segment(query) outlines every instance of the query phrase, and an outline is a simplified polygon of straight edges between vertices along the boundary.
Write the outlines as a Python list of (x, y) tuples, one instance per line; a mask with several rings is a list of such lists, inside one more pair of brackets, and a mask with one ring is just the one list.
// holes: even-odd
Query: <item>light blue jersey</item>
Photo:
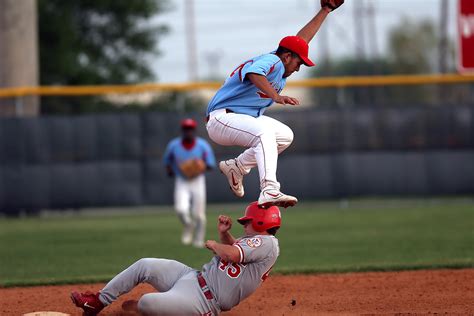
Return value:
[(262, 115), (267, 108), (273, 104), (273, 100), (261, 91), (247, 79), (247, 74), (253, 73), (265, 76), (279, 94), (286, 84), (286, 78), (283, 78), (285, 70), (284, 66), (279, 57), (273, 53), (269, 53), (249, 60), (237, 67), (227, 79), (210, 102), (207, 111), (207, 115), (214, 110), (223, 109), (229, 109), (236, 113), (249, 115), (255, 117)]
[(208, 142), (203, 139), (199, 137), (196, 137), (196, 141), (192, 147), (186, 148), (184, 147), (181, 136), (174, 139), (168, 144), (165, 152), (163, 158), (163, 162), (165, 166), (171, 166), (175, 174), (183, 178), (186, 178), (180, 171), (179, 165), (186, 161), (190, 159), (202, 159), (206, 163), (207, 167), (211, 168), (215, 167), (216, 163), (214, 154), (212, 149)]

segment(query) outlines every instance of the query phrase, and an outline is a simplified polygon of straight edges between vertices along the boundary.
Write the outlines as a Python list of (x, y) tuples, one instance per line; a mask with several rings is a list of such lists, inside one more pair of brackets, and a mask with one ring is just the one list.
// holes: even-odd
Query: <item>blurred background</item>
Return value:
[[(161, 160), (167, 141), (179, 135), (179, 121), (186, 116), (198, 119), (200, 136), (205, 137), (204, 116), (208, 101), (234, 68), (251, 57), (275, 50), (281, 37), (296, 33), (321, 8), (317, 0), (228, 0), (224, 1), (208, 0), (93, 0), (70, 1), (52, 0), (0, 0), (0, 213), (11, 215), (36, 212), (46, 209), (77, 209), (91, 207), (172, 204), (173, 181), (167, 178)], [(335, 199), (340, 200), (362, 196), (471, 196), (474, 192), (474, 77), (468, 73), (474, 69), (474, 7), (470, 0), (348, 0), (340, 9), (331, 14), (311, 44), (310, 55), (318, 66), (303, 69), (289, 79), (284, 94), (300, 98), (302, 105), (296, 108), (274, 106), (267, 113), (290, 126), (295, 132), (295, 142), (279, 159), (279, 177), (285, 191), (305, 200)], [(224, 178), (215, 170), (208, 175), (208, 200), (213, 203), (234, 201)], [(253, 172), (246, 180), (248, 200), (256, 199), (258, 192), (257, 174)], [(241, 149), (213, 146), (219, 160), (234, 156)]]

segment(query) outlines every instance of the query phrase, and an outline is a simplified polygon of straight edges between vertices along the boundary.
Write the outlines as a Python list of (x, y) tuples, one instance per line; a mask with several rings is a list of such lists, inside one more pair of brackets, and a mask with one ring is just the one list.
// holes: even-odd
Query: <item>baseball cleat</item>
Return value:
[(238, 197), (244, 197), (243, 177), (244, 175), (238, 166), (236, 159), (231, 159), (229, 160), (219, 162), (219, 168), (222, 173), (227, 177), (230, 187), (234, 194)]
[(291, 207), (297, 204), (298, 201), (296, 197), (288, 195), (283, 193), (277, 189), (271, 188), (263, 189), (259, 197), (258, 201), (258, 205), (265, 208), (273, 205), (284, 208)]
[(99, 299), (99, 293), (86, 292), (84, 293), (72, 292), (70, 296), (72, 301), (75, 305), (83, 310), (83, 316), (94, 316), (98, 314), (105, 306)]

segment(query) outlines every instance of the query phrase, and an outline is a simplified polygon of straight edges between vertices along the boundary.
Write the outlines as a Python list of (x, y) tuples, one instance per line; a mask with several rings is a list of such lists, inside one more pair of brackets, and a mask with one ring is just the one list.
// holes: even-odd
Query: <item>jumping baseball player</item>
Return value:
[(210, 138), (218, 144), (226, 146), (240, 146), (249, 148), (236, 158), (219, 162), (219, 169), (227, 178), (230, 186), (235, 195), (241, 198), (244, 194), (243, 177), (254, 167), (258, 166), (261, 192), (257, 202), (262, 206), (275, 205), (284, 207), (293, 206), (298, 202), (296, 197), (282, 193), (276, 175), (278, 155), (291, 145), (293, 138), (293, 132), (289, 127), (276, 120), (264, 115), (265, 109), (275, 103), (286, 105), (298, 105), (299, 101), (295, 98), (280, 94), (286, 83), (286, 79), (293, 73), (300, 70), (300, 65), (315, 66), (308, 56), (309, 44), (330, 12), (341, 6), (345, 0), (321, 0), (321, 9), (312, 20), (299, 31), (296, 36), (288, 36), (282, 39), (277, 50), (251, 59), (244, 62), (234, 70), (210, 102), (207, 111), (207, 130)]
[(174, 201), (174, 206), (179, 218), (183, 225), (182, 242), (186, 245), (192, 244), (196, 247), (200, 248), (204, 247), (204, 241), (206, 225), (206, 216), (205, 212), (206, 198), (206, 186), (204, 172), (216, 166), (215, 159), (211, 146), (203, 139), (196, 136), (196, 121), (192, 119), (185, 119), (181, 122), (182, 136), (172, 140), (167, 146), (163, 159), (168, 175), (175, 178)]
[(254, 292), (267, 277), (279, 254), (279, 245), (275, 235), (281, 224), (280, 210), (275, 206), (264, 209), (259, 207), (256, 201), (247, 207), (244, 216), (238, 219), (239, 223), (244, 226), (245, 236), (236, 240), (231, 234), (232, 220), (229, 216), (219, 215), (217, 227), (220, 239), (220, 243), (209, 239), (205, 246), (215, 254), (212, 260), (202, 267), (202, 272), (193, 269), (177, 261), (162, 259), (142, 259), (136, 262), (115, 277), (98, 293), (81, 293), (73, 292), (71, 296), (73, 303), (84, 310), (84, 315), (96, 315), (106, 306), (114, 302), (120, 296), (130, 291), (140, 283), (150, 283), (159, 293), (144, 294), (139, 301), (127, 301), (121, 307), (127, 310), (133, 310), (138, 309), (143, 315), (217, 315), (222, 311), (228, 311)]

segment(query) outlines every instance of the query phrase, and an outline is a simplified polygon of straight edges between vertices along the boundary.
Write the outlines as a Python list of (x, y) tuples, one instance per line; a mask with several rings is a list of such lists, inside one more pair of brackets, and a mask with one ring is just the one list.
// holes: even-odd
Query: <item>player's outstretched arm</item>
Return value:
[(230, 230), (232, 227), (232, 219), (228, 216), (224, 215), (220, 215), (218, 218), (218, 222), (217, 227), (219, 234), (220, 241), (224, 244), (228, 245), (232, 245), (235, 243), (235, 239), (230, 232)]
[(305, 41), (309, 44), (319, 30), (322, 24), (330, 12), (331, 12), (341, 6), (344, 2), (344, 0), (321, 0), (321, 9), (312, 20), (301, 29), (296, 35), (306, 40)]
[(309, 44), (319, 30), (324, 21), (331, 11), (332, 10), (327, 7), (322, 7), (315, 17), (312, 18), (296, 35), (302, 38)]

